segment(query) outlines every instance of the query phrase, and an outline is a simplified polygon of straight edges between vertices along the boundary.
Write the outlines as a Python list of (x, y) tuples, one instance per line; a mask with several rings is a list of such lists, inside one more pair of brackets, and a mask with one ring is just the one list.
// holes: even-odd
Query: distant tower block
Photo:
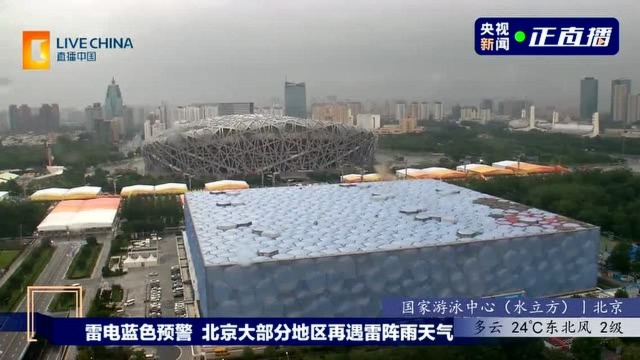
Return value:
[(554, 125), (558, 123), (559, 119), (559, 113), (556, 111), (555, 110), (552, 114), (552, 125)]
[(521, 119), (526, 119), (526, 109), (522, 109), (521, 112)]
[(593, 137), (599, 136), (600, 132), (599, 115), (599, 113), (598, 112), (594, 112), (592, 116), (593, 131), (592, 136)]
[(529, 127), (530, 129), (534, 129), (535, 127), (535, 106), (530, 106), (529, 115)]

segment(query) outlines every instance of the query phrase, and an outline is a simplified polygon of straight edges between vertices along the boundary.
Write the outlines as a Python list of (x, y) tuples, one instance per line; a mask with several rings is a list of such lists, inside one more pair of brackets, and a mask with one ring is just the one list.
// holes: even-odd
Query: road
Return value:
[[(34, 285), (57, 285), (64, 284), (64, 278), (73, 258), (74, 250), (78, 248), (78, 243), (58, 243), (50, 260), (37, 280)], [(28, 346), (25, 333), (8, 333), (0, 333), (0, 349), (3, 351), (0, 355), (0, 360), (20, 360), (24, 354)], [(43, 293), (35, 295), (35, 305), (36, 311), (44, 313), (55, 295)], [(19, 306), (17, 312), (26, 312), (26, 297)]]
[[(90, 279), (84, 279), (71, 281), (66, 279), (64, 284), (78, 283), (82, 286), (84, 293), (83, 299), (84, 309), (84, 316), (87, 316), (94, 298), (97, 293), (98, 289), (102, 284), (102, 268), (106, 262), (109, 255), (112, 241), (112, 235), (100, 235), (98, 241), (103, 244), (102, 250)], [(44, 360), (58, 360), (62, 354), (63, 347), (49, 347), (42, 358)], [(64, 358), (74, 360), (77, 354), (77, 347), (72, 346), (68, 348), (67, 356)]]

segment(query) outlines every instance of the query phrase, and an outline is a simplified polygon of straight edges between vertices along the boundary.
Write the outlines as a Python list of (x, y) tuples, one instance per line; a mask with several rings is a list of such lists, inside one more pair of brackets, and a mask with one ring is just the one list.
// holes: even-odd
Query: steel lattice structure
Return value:
[(142, 146), (145, 166), (148, 171), (173, 172), (202, 177), (216, 176), (223, 178), (229, 175), (254, 174), (262, 174), (271, 172), (294, 173), (303, 170), (336, 169), (345, 166), (367, 166), (373, 164), (377, 141), (377, 135), (370, 131), (352, 126), (291, 117), (276, 118), (271, 116), (250, 114), (225, 116), (181, 124), (162, 133), (156, 138)]

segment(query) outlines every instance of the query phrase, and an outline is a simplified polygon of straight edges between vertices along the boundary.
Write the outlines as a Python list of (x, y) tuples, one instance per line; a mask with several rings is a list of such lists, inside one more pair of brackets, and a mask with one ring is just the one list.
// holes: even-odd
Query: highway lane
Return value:
[[(67, 283), (63, 280), (76, 252), (78, 247), (78, 243), (58, 243), (56, 248), (49, 262), (34, 285), (59, 285)], [(28, 346), (25, 333), (0, 333), (0, 349), (3, 351), (0, 355), (0, 360), (20, 360), (24, 354)], [(45, 313), (55, 294), (43, 294), (35, 294), (35, 305), (36, 311)], [(26, 312), (26, 297), (18, 308), (18, 312)]]

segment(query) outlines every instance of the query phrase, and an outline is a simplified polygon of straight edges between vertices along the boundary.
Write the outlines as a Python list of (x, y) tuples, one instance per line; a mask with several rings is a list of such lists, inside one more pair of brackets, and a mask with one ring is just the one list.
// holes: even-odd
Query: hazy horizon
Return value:
[[(599, 80), (600, 108), (607, 112), (610, 99), (610, 80), (617, 78), (631, 78), (634, 93), (640, 91), (640, 53), (632, 47), (640, 42), (639, 25), (634, 25), (640, 6), (637, 1), (623, 0), (607, 3), (592, 0), (584, 1), (494, 2), (456, 1), (438, 3), (410, 0), (377, 4), (361, 0), (346, 2), (334, 1), (237, 0), (131, 1), (88, 2), (79, 0), (0, 0), (0, 58), (0, 110), (11, 104), (57, 103), (63, 108), (82, 108), (94, 102), (104, 102), (106, 88), (113, 76), (120, 85), (126, 105), (154, 105), (165, 99), (172, 104), (199, 102), (253, 101), (258, 104), (269, 104), (274, 97), (283, 99), (283, 80), (307, 82), (307, 102), (331, 95), (353, 100), (424, 100), (473, 105), (483, 98), (529, 98), (538, 104), (577, 108), (581, 77), (592, 76)], [(621, 51), (614, 57), (479, 57), (473, 50), (473, 23), (477, 17), (494, 15), (525, 16), (611, 16), (619, 18), (621, 26)], [(134, 46), (133, 50), (99, 50), (96, 63), (57, 63), (52, 53), (52, 69), (48, 71), (25, 71), (21, 69), (21, 32), (25, 30), (50, 30), (53, 37), (131, 37)]]

